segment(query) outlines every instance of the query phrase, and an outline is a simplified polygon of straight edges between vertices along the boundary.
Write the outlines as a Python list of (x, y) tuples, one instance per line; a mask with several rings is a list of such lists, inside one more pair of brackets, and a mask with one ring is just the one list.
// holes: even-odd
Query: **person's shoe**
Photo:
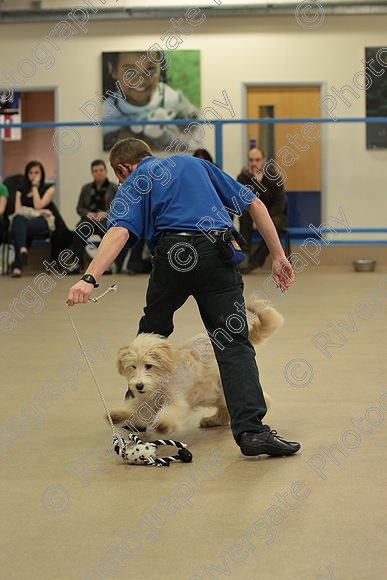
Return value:
[(272, 456), (287, 456), (296, 453), (301, 447), (299, 443), (295, 442), (289, 442), (279, 436), (275, 430), (270, 430), (270, 427), (264, 426), (264, 431), (259, 433), (247, 432), (242, 433), (239, 440), (239, 444), (242, 454), (246, 456), (256, 456), (264, 454)]
[(12, 271), (11, 277), (14, 278), (20, 278), (22, 275), (22, 270), (18, 268), (14, 268)]

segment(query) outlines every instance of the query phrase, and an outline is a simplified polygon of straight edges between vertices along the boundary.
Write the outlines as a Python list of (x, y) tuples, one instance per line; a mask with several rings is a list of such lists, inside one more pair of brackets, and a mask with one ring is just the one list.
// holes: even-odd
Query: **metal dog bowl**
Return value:
[(375, 270), (376, 264), (376, 259), (360, 259), (353, 261), (354, 270), (357, 272), (372, 272)]

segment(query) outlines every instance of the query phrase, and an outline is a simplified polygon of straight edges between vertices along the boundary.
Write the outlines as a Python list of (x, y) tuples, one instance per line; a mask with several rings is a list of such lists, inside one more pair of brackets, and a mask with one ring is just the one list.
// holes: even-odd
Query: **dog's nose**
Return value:
[(144, 388), (144, 384), (142, 383), (136, 383), (136, 385), (135, 386), (138, 391), (142, 391)]

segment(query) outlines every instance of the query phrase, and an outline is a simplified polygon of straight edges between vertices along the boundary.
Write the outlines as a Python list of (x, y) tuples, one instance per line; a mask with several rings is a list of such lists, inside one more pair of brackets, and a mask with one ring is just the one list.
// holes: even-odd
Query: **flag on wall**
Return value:
[(0, 125), (8, 125), (4, 128), (1, 128), (0, 133), (0, 138), (4, 141), (18, 141), (22, 139), (22, 130), (18, 127), (12, 127), (16, 123), (21, 123), (21, 93), (14, 93), (10, 98), (8, 91), (0, 91)]

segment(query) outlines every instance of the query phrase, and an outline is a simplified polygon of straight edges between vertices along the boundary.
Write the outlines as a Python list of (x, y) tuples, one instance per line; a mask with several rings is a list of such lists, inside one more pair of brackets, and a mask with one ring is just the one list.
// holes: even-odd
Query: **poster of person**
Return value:
[(22, 139), (22, 131), (20, 127), (13, 127), (13, 124), (17, 123), (21, 123), (21, 93), (13, 93), (10, 95), (8, 91), (0, 91), (0, 125), (6, 125), (6, 127), (0, 129), (0, 139), (4, 141), (18, 141)]
[(122, 125), (128, 121), (187, 119), (196, 119), (200, 110), (200, 50), (183, 50), (181, 51), (115, 52), (103, 53), (103, 90), (102, 121), (114, 121), (114, 125), (103, 126), (103, 145), (105, 151), (109, 150), (117, 140), (128, 137), (134, 137), (144, 140), (155, 150), (165, 150), (177, 137), (187, 144), (189, 149), (194, 150), (201, 145), (197, 130), (193, 127), (187, 130), (188, 125)]
[[(365, 52), (366, 94), (366, 117), (387, 117), (387, 103), (386, 99), (387, 85), (387, 74), (386, 70), (387, 64), (387, 49), (384, 47), (366, 47)], [(367, 149), (372, 149), (387, 148), (387, 123), (367, 123), (366, 127), (367, 143)]]

